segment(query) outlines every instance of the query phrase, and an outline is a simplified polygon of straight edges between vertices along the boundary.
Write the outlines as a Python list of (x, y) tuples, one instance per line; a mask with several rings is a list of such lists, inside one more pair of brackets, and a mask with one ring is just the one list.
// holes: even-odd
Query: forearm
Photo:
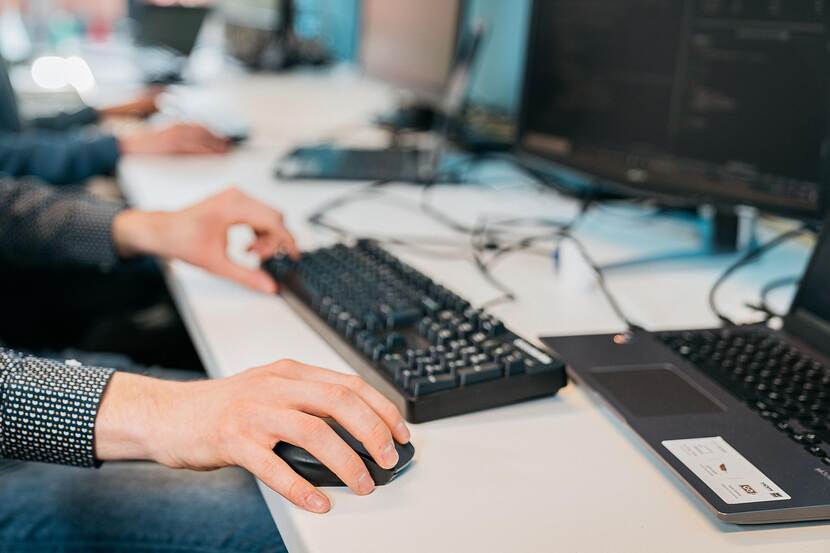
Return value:
[(207, 460), (200, 464), (200, 468), (214, 468), (231, 464), (229, 460), (217, 461), (214, 454), (218, 429), (200, 424), (206, 418), (210, 419), (216, 407), (211, 401), (211, 394), (223, 385), (217, 381), (177, 382), (118, 372), (114, 375), (103, 398), (95, 428), (96, 458), (102, 461), (150, 460), (175, 468), (191, 466), (184, 457)]
[(95, 428), (96, 457), (101, 460), (144, 460), (153, 458), (152, 439), (151, 441), (153, 421), (150, 415), (154, 413), (157, 421), (160, 406), (164, 403), (164, 397), (169, 395), (176, 384), (127, 373), (116, 373), (113, 377), (103, 399)]

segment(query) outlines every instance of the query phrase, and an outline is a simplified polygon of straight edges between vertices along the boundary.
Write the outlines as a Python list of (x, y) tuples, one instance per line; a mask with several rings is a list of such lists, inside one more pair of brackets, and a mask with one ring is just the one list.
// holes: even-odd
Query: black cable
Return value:
[(815, 232), (813, 228), (807, 224), (803, 224), (798, 227), (782, 233), (770, 240), (754, 247), (743, 255), (731, 265), (720, 275), (711, 288), (709, 292), (708, 299), (709, 307), (722, 323), (728, 326), (738, 326), (735, 322), (727, 316), (721, 312), (717, 305), (717, 293), (721, 286), (736, 272), (745, 266), (761, 257), (765, 254), (784, 243), (797, 238), (807, 233)]
[(420, 197), (419, 206), (422, 212), (441, 224), (446, 227), (457, 232), (465, 234), (470, 234), (474, 232), (474, 228), (458, 221), (433, 206), (429, 199), (429, 194), (435, 184), (424, 184)]
[[(623, 311), (609, 288), (603, 271), (592, 259), (583, 243), (572, 235), (571, 231), (576, 225), (590, 210), (594, 203), (591, 199), (583, 201), (577, 214), (572, 220), (564, 222), (538, 217), (508, 217), (494, 222), (495, 225), (510, 227), (530, 224), (552, 228), (552, 232), (526, 237), (506, 247), (498, 245), (498, 237), (488, 233), (493, 231), (484, 220), (472, 227), (458, 221), (449, 215), (434, 207), (429, 200), (429, 192), (434, 184), (428, 183), (423, 188), (419, 205), (422, 212), (437, 222), (456, 232), (469, 235), (471, 241), (473, 262), (482, 277), (492, 286), (501, 292), (500, 296), (483, 303), (481, 308), (488, 308), (499, 303), (515, 301), (516, 295), (512, 289), (497, 279), (492, 273), (491, 267), (494, 262), (505, 255), (522, 251), (543, 240), (555, 240), (570, 239), (576, 244), (577, 249), (596, 275), (599, 286), (616, 315), (626, 324), (629, 330), (642, 330), (641, 326), (630, 320)], [(313, 225), (333, 231), (345, 238), (352, 236), (347, 230), (326, 221), (324, 216), (331, 211), (367, 196), (376, 194), (383, 185), (390, 184), (386, 181), (379, 181), (349, 194), (344, 195), (324, 204), (308, 217), (308, 221)], [(416, 248), (413, 244), (391, 237), (379, 241), (402, 246)], [(493, 254), (490, 260), (485, 260), (482, 254), (489, 250)]]
[(333, 199), (326, 202), (319, 207), (307, 217), (307, 222), (313, 226), (332, 231), (339, 235), (342, 240), (351, 237), (351, 233), (347, 230), (325, 220), (326, 215), (332, 211), (368, 196), (376, 195), (382, 187), (389, 183), (389, 181), (375, 181), (348, 193), (338, 196)]
[(603, 269), (593, 259), (590, 255), (586, 246), (578, 239), (574, 235), (567, 233), (562, 240), (570, 240), (576, 247), (581, 256), (593, 271), (596, 276), (598, 285), (605, 296), (608, 303), (617, 316), (627, 327), (628, 331), (643, 331), (644, 327), (634, 322), (627, 316), (608, 286), (607, 280)]
[(769, 298), (772, 293), (782, 288), (794, 286), (798, 286), (801, 280), (800, 274), (792, 276), (786, 277), (776, 279), (764, 285), (759, 294), (759, 300), (758, 304), (747, 304), (747, 307), (758, 311), (764, 314), (767, 321), (774, 318), (784, 318), (784, 314), (776, 312), (769, 304)]
[[(500, 291), (501, 295), (484, 303), (480, 307), (485, 309), (497, 304), (516, 300), (516, 295), (514, 291), (496, 278), (492, 273), (492, 266), (497, 260), (505, 255), (526, 250), (540, 241), (554, 239), (566, 233), (576, 225), (587, 213), (590, 208), (590, 204), (583, 204), (576, 216), (570, 221), (565, 222), (539, 217), (511, 217), (490, 222), (483, 218), (474, 229), (470, 237), (474, 264), (483, 278)], [(540, 235), (527, 236), (506, 246), (499, 245), (500, 237), (496, 236), (497, 229), (492, 226), (516, 227), (521, 225), (529, 225), (553, 228), (551, 232)], [(490, 260), (484, 261), (483, 254), (487, 252), (491, 252)]]

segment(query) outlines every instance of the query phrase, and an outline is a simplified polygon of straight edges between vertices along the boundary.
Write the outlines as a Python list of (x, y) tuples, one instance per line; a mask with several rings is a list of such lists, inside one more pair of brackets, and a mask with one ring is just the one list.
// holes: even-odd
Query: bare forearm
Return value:
[(118, 214), (113, 221), (113, 240), (119, 254), (123, 257), (130, 257), (138, 255), (154, 255), (164, 257), (169, 255), (165, 247), (165, 242), (173, 242), (175, 238), (171, 232), (175, 227), (173, 217), (170, 213), (158, 212), (148, 212), (132, 209), (128, 209)]
[(152, 442), (153, 426), (152, 413), (157, 413), (156, 407), (167, 393), (168, 383), (146, 377), (125, 373), (115, 373), (112, 378), (101, 403), (95, 427), (95, 450), (96, 458), (102, 461), (127, 460), (153, 460)]

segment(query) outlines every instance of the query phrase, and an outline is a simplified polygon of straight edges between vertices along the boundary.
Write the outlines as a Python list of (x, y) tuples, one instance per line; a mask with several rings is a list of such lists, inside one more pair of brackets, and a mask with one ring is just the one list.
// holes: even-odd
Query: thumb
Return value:
[(250, 288), (266, 293), (272, 294), (277, 292), (278, 286), (272, 277), (267, 273), (261, 269), (251, 269), (243, 267), (234, 263), (228, 259), (224, 259), (215, 266), (208, 268), (213, 272), (218, 275), (241, 284)]

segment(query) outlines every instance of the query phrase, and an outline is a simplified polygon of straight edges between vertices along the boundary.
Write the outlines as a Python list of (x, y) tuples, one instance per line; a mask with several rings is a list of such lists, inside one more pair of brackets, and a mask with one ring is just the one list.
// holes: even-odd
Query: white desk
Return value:
[[(335, 508), (325, 517), (302, 512), (262, 485), (263, 493), (291, 553), (351, 551), (372, 552), (588, 552), (689, 553), (735, 551), (801, 553), (830, 551), (830, 523), (752, 528), (722, 524), (581, 389), (570, 385), (556, 397), (415, 426), (416, 464), (401, 479), (367, 497), (357, 497), (343, 489), (327, 489)], [(283, 209), (302, 247), (309, 248), (333, 238), (305, 224), (305, 217), (323, 202), (350, 189), (350, 184), (277, 182), (272, 176), (275, 159), (297, 142), (308, 142), (366, 120), (370, 114), (391, 103), (384, 90), (341, 73), (330, 75), (232, 78), (205, 91), (248, 112), (255, 125), (252, 142), (228, 157), (205, 159), (129, 159), (121, 165), (121, 181), (129, 199), (142, 208), (173, 208), (183, 206), (232, 184)], [(342, 371), (351, 369), (277, 297), (262, 296), (178, 263), (168, 271), (176, 299), (209, 373), (215, 377), (228, 376), (249, 367), (288, 357)], [(494, 274), (519, 291), (519, 300), (492, 310), (525, 337), (616, 330), (622, 328), (595, 285), (585, 283), (585, 267), (567, 258), (558, 277), (549, 259), (520, 253), (499, 263)], [(711, 282), (730, 259), (679, 262), (614, 272), (609, 283), (631, 318), (651, 327), (690, 327), (716, 324), (704, 301)], [(694, 245), (690, 226), (626, 213), (600, 211), (587, 220), (581, 232), (596, 259), (606, 261)], [(505, 183), (500, 187), (438, 187), (435, 202), (461, 219), (473, 222), (480, 213), (536, 214), (564, 218), (574, 213), (573, 202)], [(454, 238), (462, 245), (466, 239), (442, 228), (413, 208), (419, 192), (415, 187), (392, 187), (385, 199), (354, 204), (331, 215), (340, 223), (367, 234), (408, 235)], [(807, 247), (798, 245), (783, 249), (735, 278), (724, 290), (724, 307), (737, 314), (743, 301), (755, 299), (759, 286), (774, 277), (798, 272), (806, 259)], [(474, 302), (480, 303), (498, 295), (463, 257), (442, 260), (398, 248), (397, 254)]]

